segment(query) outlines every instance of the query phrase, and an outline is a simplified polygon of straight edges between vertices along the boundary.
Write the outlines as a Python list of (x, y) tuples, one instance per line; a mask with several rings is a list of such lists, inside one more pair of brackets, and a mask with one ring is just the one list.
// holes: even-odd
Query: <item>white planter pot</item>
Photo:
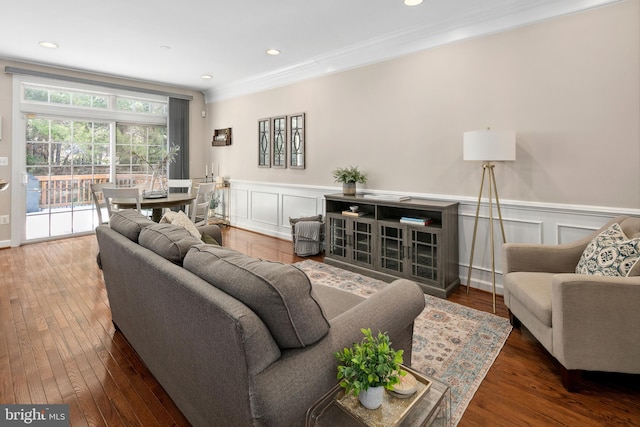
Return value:
[(385, 388), (381, 386), (376, 387), (370, 387), (368, 390), (360, 392), (358, 397), (360, 402), (365, 408), (370, 409), (376, 409), (382, 404), (384, 393)]

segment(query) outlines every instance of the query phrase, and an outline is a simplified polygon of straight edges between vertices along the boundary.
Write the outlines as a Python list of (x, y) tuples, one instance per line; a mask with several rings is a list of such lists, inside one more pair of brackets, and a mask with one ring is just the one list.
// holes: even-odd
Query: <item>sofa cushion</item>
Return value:
[(283, 349), (303, 347), (315, 343), (329, 332), (329, 323), (305, 273), (292, 265), (266, 261), (250, 257), (235, 251), (217, 246), (200, 245), (192, 247), (184, 260), (184, 268), (197, 275), (242, 302), (257, 314), (269, 329), (278, 346)]
[(582, 274), (608, 276), (620, 276), (627, 277), (632, 271), (637, 275), (635, 269), (640, 259), (640, 238), (630, 239), (626, 236), (619, 224), (615, 223), (595, 237), (586, 247), (575, 270), (576, 274)]
[(154, 224), (146, 227), (140, 232), (139, 241), (140, 245), (152, 251), (166, 259), (176, 264), (181, 265), (186, 254), (193, 245), (202, 244), (201, 240), (191, 235), (185, 228), (171, 224)]
[(133, 209), (129, 209), (125, 210), (119, 211), (110, 216), (109, 222), (109, 226), (114, 230), (128, 238), (132, 241), (138, 242), (140, 232), (144, 228), (155, 223), (145, 216)]
[(521, 304), (525, 306), (546, 326), (552, 327), (552, 306), (551, 302), (552, 288), (552, 279), (555, 273), (533, 272), (513, 272), (507, 274), (504, 278), (504, 285), (510, 294), (510, 298), (518, 300)]

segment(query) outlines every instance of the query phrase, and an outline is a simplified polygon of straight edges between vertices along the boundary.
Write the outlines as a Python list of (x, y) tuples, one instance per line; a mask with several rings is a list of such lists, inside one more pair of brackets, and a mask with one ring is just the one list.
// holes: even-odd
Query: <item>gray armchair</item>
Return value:
[(562, 381), (567, 390), (576, 391), (582, 371), (601, 371), (640, 374), (640, 276), (628, 277), (617, 277), (575, 274), (576, 267), (585, 248), (594, 237), (614, 223), (618, 223), (628, 238), (640, 238), (640, 218), (621, 216), (612, 220), (592, 235), (573, 243), (561, 245), (547, 245), (510, 243), (503, 245), (504, 300), (513, 326), (518, 328), (522, 323), (561, 365)]

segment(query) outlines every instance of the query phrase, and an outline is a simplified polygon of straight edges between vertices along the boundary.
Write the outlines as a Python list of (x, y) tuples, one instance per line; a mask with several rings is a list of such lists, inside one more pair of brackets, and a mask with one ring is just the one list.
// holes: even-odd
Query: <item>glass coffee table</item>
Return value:
[[(449, 386), (432, 378), (426, 377), (408, 368), (402, 367), (410, 372), (419, 380), (430, 386), (422, 395), (418, 396), (402, 414), (401, 418), (394, 417), (390, 420), (382, 421), (381, 417), (384, 410), (383, 407), (375, 410), (362, 410), (366, 411), (374, 411), (371, 413), (373, 421), (367, 422), (351, 411), (343, 404), (344, 390), (338, 384), (316, 402), (307, 412), (305, 426), (310, 427), (333, 427), (338, 426), (345, 427), (374, 426), (378, 425), (411, 427), (426, 426), (442, 427), (449, 426), (451, 406), (451, 392)], [(401, 400), (386, 393), (383, 405), (393, 405)]]

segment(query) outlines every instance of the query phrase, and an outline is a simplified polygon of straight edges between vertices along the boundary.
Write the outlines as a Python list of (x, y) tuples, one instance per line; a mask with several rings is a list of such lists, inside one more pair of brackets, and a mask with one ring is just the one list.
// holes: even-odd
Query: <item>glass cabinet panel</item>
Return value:
[(403, 235), (403, 228), (394, 225), (380, 224), (379, 229), (379, 241), (380, 247), (379, 268), (389, 270), (399, 273), (404, 272)]
[(364, 222), (354, 221), (352, 234), (353, 238), (352, 259), (356, 262), (368, 264), (373, 264), (373, 224), (370, 222)]
[(438, 281), (438, 236), (436, 232), (411, 228), (410, 233), (411, 237), (410, 250), (411, 274), (418, 277), (434, 281)]
[(347, 256), (347, 223), (345, 219), (338, 217), (328, 216), (329, 238), (329, 245), (328, 250), (331, 255), (343, 258)]

